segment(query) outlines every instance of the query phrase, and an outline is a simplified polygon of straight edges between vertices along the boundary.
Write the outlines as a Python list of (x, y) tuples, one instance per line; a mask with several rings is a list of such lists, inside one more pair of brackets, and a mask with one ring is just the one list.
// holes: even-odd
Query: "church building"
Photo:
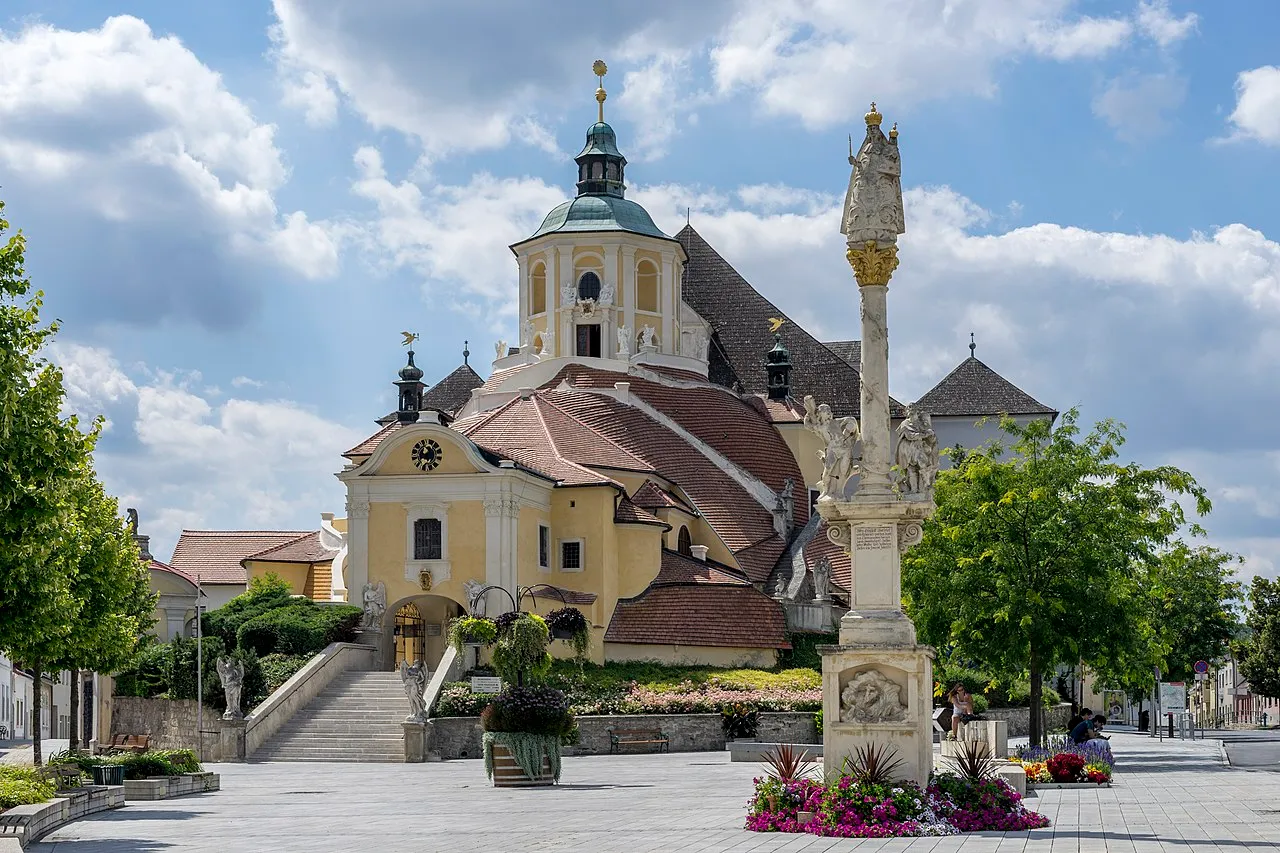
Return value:
[[(822, 470), (820, 439), (804, 425), (806, 395), (830, 406), (835, 416), (859, 416), (858, 341), (821, 343), (753, 288), (690, 225), (669, 236), (626, 193), (627, 161), (603, 115), (604, 87), (595, 92), (600, 110), (575, 161), (576, 196), (551, 210), (533, 234), (511, 246), (519, 305), (519, 341), (498, 343), (487, 380), (465, 365), (429, 389), (411, 350), (396, 382), (397, 407), (366, 440), (343, 453), (347, 517), (332, 523), (331, 589), (358, 603), (367, 584), (385, 587), (384, 664), (423, 658), (432, 669), (443, 653), (448, 619), (483, 608), (490, 617), (516, 606), (544, 613), (569, 603), (583, 611), (592, 626), (589, 658), (771, 666), (795, 632), (828, 632), (848, 606), (850, 559), (829, 539), (812, 503)], [(933, 412), (941, 446), (976, 446), (985, 438), (972, 424), (986, 415), (1057, 416), (976, 359), (972, 355), (921, 400), (918, 411)], [(314, 560), (299, 576), (298, 592), (324, 598)], [(907, 409), (891, 402), (895, 426)]]

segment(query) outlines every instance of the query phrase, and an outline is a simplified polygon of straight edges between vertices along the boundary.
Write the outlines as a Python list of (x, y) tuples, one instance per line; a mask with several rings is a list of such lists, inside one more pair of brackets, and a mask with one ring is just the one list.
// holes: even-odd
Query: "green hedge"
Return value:
[(123, 753), (106, 756), (96, 756), (83, 752), (64, 751), (50, 756), (48, 764), (73, 764), (79, 767), (85, 775), (91, 775), (93, 766), (104, 765), (124, 766), (124, 778), (132, 780), (199, 772), (203, 769), (194, 752), (189, 749), (153, 749), (140, 753)]
[(307, 599), (294, 599), (283, 605), (270, 609), (240, 623), (236, 631), (236, 646), (243, 649), (251, 649), (260, 655), (276, 654), (293, 655), (317, 653), (333, 642), (351, 642), (355, 637), (355, 631), (363, 614), (361, 609), (351, 605), (319, 605)]
[(50, 781), (42, 780), (35, 769), (17, 766), (0, 765), (0, 810), (12, 808), (19, 805), (36, 804), (46, 802), (55, 795), (55, 785)]
[(313, 656), (309, 654), (299, 655), (269, 654), (261, 658), (260, 662), (265, 682), (265, 691), (268, 696), (281, 686), (311, 660)]

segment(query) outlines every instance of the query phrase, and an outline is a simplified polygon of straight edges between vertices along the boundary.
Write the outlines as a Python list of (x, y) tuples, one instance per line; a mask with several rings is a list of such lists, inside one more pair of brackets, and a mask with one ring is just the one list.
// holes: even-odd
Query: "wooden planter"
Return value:
[(552, 775), (549, 760), (544, 756), (540, 775), (535, 778), (527, 776), (507, 748), (495, 743), (492, 747), (493, 763), (493, 786), (498, 787), (538, 787), (555, 785), (555, 780)]

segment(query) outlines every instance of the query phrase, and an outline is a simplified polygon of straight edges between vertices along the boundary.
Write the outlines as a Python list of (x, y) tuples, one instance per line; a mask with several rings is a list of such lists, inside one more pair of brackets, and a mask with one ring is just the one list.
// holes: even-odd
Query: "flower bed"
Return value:
[(1029, 784), (1109, 784), (1113, 776), (1114, 760), (1108, 741), (1094, 740), (1081, 744), (1074, 744), (1064, 739), (1052, 739), (1046, 747), (1021, 747), (1010, 760), (1022, 766)]
[[(785, 781), (772, 777), (756, 779), (756, 792), (749, 803), (746, 828), (753, 831), (802, 832), (824, 836), (859, 837), (936, 836), (978, 831), (1019, 831), (1048, 826), (1048, 818), (1024, 808), (1019, 795), (1003, 780), (988, 779), (975, 783), (950, 774), (932, 775), (926, 791), (911, 782), (876, 783), (856, 782), (851, 775), (843, 775), (831, 785), (808, 779)], [(802, 824), (800, 812), (813, 812), (813, 818)]]

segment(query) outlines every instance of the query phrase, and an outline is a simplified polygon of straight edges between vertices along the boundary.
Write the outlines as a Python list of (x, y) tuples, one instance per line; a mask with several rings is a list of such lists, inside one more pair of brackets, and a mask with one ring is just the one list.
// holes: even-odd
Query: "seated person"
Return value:
[(1072, 733), (1081, 722), (1091, 719), (1093, 715), (1092, 710), (1086, 707), (1079, 709), (1069, 720), (1066, 727), (1068, 733)]
[(956, 740), (960, 724), (969, 722), (979, 718), (973, 712), (974, 707), (973, 698), (962, 683), (956, 683), (948, 695), (953, 707), (949, 740)]
[(1081, 744), (1094, 739), (1107, 740), (1101, 734), (1102, 729), (1106, 722), (1105, 716), (1099, 714), (1090, 719), (1083, 720), (1072, 729), (1070, 736), (1073, 743)]

